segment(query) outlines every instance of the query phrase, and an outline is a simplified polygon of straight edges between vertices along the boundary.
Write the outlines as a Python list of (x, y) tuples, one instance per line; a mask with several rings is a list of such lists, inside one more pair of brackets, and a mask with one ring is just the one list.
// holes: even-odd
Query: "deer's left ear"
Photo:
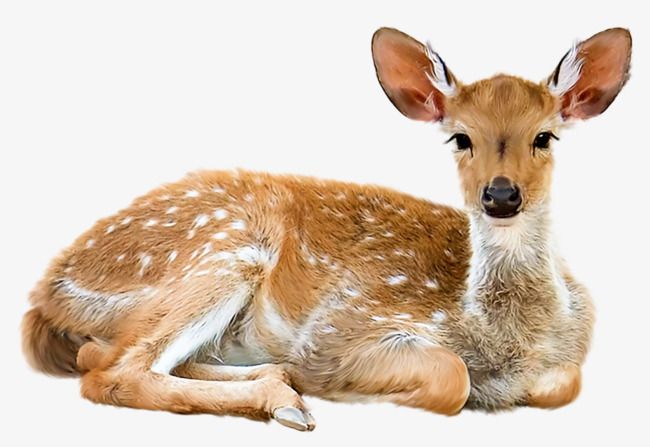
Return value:
[(600, 114), (605, 111), (613, 101), (629, 78), (632, 40), (628, 30), (621, 28), (612, 28), (599, 33), (573, 47), (561, 60), (557, 67), (546, 82), (550, 91), (561, 99), (561, 113), (563, 118), (587, 119)]

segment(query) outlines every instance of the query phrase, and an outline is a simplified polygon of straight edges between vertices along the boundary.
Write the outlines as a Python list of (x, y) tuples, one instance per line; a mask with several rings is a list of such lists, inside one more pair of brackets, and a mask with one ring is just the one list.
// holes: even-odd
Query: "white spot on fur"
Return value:
[(345, 294), (350, 297), (357, 297), (361, 295), (361, 293), (357, 290), (353, 288), (348, 286), (343, 289), (344, 294)]
[(188, 235), (187, 238), (190, 239), (194, 238), (195, 234), (196, 236), (196, 231), (195, 229), (191, 229), (188, 231)]
[(221, 194), (225, 193), (225, 190), (223, 188), (219, 187), (213, 187), (212, 190), (212, 192), (216, 193)]
[(228, 233), (224, 232), (218, 232), (213, 235), (213, 238), (219, 240), (223, 240), (227, 238), (228, 237)]
[(444, 322), (447, 316), (445, 312), (441, 310), (436, 310), (438, 311), (434, 311), (431, 315), (431, 320), (435, 323), (439, 323)]
[(381, 322), (387, 321), (387, 318), (382, 316), (371, 316), (372, 321)]
[(144, 274), (146, 269), (151, 265), (152, 261), (152, 257), (149, 255), (145, 253), (144, 253), (140, 255), (140, 265), (139, 276), (143, 276)]
[(86, 248), (91, 248), (95, 245), (95, 241), (94, 239), (90, 239), (85, 243)]
[(386, 231), (381, 235), (388, 238), (395, 236), (394, 235), (394, 233), (390, 231)]
[(162, 225), (164, 227), (171, 227), (176, 225), (176, 221), (170, 220), (169, 220), (160, 225)]
[(439, 286), (438, 282), (435, 279), (431, 278), (429, 279), (427, 279), (424, 284), (425, 286), (426, 287), (430, 289), (437, 289)]
[(199, 196), (201, 194), (196, 190), (189, 190), (185, 193), (185, 197), (190, 198), (195, 198)]
[(116, 226), (115, 225), (111, 225), (109, 226), (108, 226), (106, 230), (106, 234), (110, 234), (111, 233), (115, 230)]
[(176, 259), (178, 255), (178, 251), (174, 250), (170, 252), (168, 256), (168, 263), (171, 263)]
[(116, 257), (116, 261), (118, 262), (122, 262), (125, 258), (125, 254), (120, 254), (120, 255)]
[(397, 274), (388, 277), (386, 282), (390, 285), (398, 285), (402, 284), (407, 281), (408, 277), (406, 275), (402, 274)]
[(214, 214), (215, 219), (219, 220), (223, 220), (224, 219), (228, 216), (228, 212), (224, 209), (216, 209), (213, 214)]
[(320, 329), (320, 332), (324, 334), (329, 334), (338, 332), (337, 328), (329, 324), (327, 324)]
[(127, 225), (132, 222), (133, 218), (129, 216), (127, 216), (121, 221), (121, 225)]
[(208, 223), (210, 218), (208, 215), (204, 214), (199, 214), (195, 219), (193, 223), (193, 227), (195, 228), (199, 228), (203, 227)]
[(166, 214), (172, 214), (177, 212), (179, 208), (176, 206), (171, 206), (166, 210)]
[(395, 314), (394, 317), (396, 319), (401, 319), (403, 320), (412, 318), (412, 315), (409, 313), (397, 313), (399, 314)]
[(254, 198), (253, 194), (249, 193), (244, 196), (244, 200), (247, 202), (251, 202), (255, 199)]
[(144, 227), (151, 227), (157, 225), (158, 221), (159, 220), (153, 219), (149, 219), (144, 225)]
[(230, 325), (233, 319), (245, 305), (249, 298), (251, 293), (248, 287), (240, 286), (237, 290), (217, 301), (217, 305), (205, 315), (186, 326), (164, 350), (151, 367), (151, 371), (161, 374), (169, 374), (175, 367), (189, 358), (200, 348), (209, 343), (218, 345), (224, 333)]
[(240, 220), (236, 220), (232, 222), (230, 226), (232, 230), (245, 230), (246, 228), (246, 224), (244, 221)]
[(198, 270), (195, 274), (194, 272), (194, 276), (201, 277), (201, 276), (205, 276), (210, 273), (210, 270), (203, 270), (199, 271)]
[(549, 79), (548, 86), (550, 92), (554, 95), (560, 97), (573, 88), (580, 78), (583, 62), (579, 55), (577, 43), (575, 43), (563, 58), (558, 68), (559, 72), (557, 78), (557, 84), (553, 78), (555, 74)]

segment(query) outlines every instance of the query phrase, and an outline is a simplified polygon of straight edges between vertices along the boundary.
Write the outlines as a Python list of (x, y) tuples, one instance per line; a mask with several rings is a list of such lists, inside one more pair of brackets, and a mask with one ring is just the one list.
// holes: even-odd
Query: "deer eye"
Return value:
[(548, 149), (550, 142), (551, 138), (558, 140), (558, 137), (551, 132), (542, 132), (537, 134), (534, 140), (533, 144), (533, 148), (538, 149)]
[(446, 142), (447, 143), (455, 140), (457, 147), (458, 151), (470, 150), (471, 151), (473, 147), (471, 140), (467, 134), (461, 133), (456, 133), (450, 137)]

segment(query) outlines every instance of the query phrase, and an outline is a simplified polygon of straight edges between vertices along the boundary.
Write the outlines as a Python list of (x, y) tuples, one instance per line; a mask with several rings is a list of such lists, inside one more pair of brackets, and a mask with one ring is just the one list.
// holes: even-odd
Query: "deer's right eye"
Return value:
[(473, 147), (471, 140), (467, 134), (461, 133), (456, 133), (450, 137), (447, 141), (447, 143), (455, 140), (457, 147), (458, 151), (470, 150), (471, 151)]

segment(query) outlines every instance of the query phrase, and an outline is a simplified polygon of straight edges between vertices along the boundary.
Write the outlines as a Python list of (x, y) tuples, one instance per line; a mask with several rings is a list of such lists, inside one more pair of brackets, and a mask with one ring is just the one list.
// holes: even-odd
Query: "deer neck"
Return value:
[(519, 215), (513, 225), (506, 227), (499, 227), (488, 221), (481, 214), (470, 214), (470, 233), (472, 254), (468, 279), (468, 286), (463, 301), (464, 311), (469, 315), (507, 318), (522, 318), (529, 322), (535, 312), (546, 314), (551, 310), (566, 304), (566, 287), (560, 273), (559, 259), (553, 250), (550, 220), (547, 206), (541, 206), (534, 210), (529, 210)]

